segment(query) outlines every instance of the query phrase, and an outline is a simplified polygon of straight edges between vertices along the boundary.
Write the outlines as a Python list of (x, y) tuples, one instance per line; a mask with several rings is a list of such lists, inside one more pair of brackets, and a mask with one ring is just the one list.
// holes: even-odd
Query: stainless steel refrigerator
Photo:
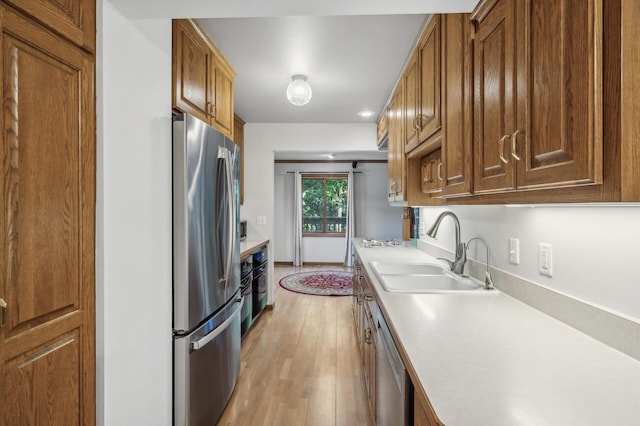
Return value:
[(240, 371), (240, 313), (242, 305), (240, 289), (239, 222), (239, 150), (233, 142), (204, 122), (186, 113), (173, 118), (173, 294), (174, 422), (176, 426), (215, 425), (233, 392)]

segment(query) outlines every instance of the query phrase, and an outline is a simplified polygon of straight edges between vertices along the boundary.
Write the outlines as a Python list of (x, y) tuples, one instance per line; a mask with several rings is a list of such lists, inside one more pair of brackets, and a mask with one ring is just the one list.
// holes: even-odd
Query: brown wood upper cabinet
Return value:
[(404, 88), (404, 81), (401, 79), (392, 98), (389, 110), (388, 121), (388, 165), (389, 181), (388, 196), (389, 202), (398, 203), (402, 204), (407, 201), (405, 189), (407, 179), (407, 175), (404, 139), (404, 126), (405, 120), (404, 115), (405, 109), (404, 97), (405, 93)]
[(441, 76), (443, 72), (441, 68), (441, 15), (432, 15), (407, 66), (404, 73), (405, 95), (405, 152), (409, 153), (441, 128)]
[(172, 67), (173, 77), (172, 103), (174, 108), (180, 111), (189, 113), (210, 124), (232, 139), (234, 110), (233, 83), (235, 73), (224, 57), (213, 43), (197, 24), (191, 20), (173, 20), (173, 63)]
[(474, 194), (520, 190), (600, 184), (603, 178), (602, 103), (602, 58), (603, 22), (602, 0), (573, 1), (569, 0), (485, 0), (478, 5), (472, 15), (475, 32), (474, 55), (474, 130), (475, 164)]
[(233, 140), (238, 146), (240, 150), (240, 175), (239, 179), (240, 183), (240, 204), (243, 205), (244, 203), (244, 157), (245, 153), (244, 142), (244, 128), (245, 122), (238, 116), (234, 114), (234, 123)]

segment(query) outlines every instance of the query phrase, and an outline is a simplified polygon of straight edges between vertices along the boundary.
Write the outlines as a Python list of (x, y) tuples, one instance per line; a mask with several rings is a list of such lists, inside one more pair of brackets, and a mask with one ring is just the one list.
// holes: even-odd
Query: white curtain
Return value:
[(344, 265), (349, 267), (353, 266), (352, 251), (353, 251), (352, 240), (355, 235), (355, 211), (354, 207), (355, 203), (354, 201), (355, 197), (354, 188), (354, 174), (351, 170), (348, 175), (347, 194), (347, 213), (346, 222), (347, 228), (346, 232), (345, 255)]
[(302, 266), (303, 263), (302, 258), (302, 176), (299, 171), (295, 171), (294, 178), (294, 210), (293, 255), (293, 266)]

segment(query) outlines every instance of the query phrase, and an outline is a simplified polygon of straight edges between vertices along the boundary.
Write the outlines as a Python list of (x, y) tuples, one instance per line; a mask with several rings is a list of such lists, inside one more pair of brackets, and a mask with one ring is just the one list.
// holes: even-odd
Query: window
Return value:
[(347, 201), (347, 175), (341, 174), (316, 175), (302, 174), (302, 228), (303, 236), (344, 236), (346, 229)]

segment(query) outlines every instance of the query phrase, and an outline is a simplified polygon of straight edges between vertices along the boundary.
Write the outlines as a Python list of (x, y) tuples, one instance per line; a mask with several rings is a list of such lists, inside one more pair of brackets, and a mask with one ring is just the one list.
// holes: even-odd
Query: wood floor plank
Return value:
[(300, 268), (276, 266), (275, 271), (275, 310), (264, 311), (242, 342), (241, 373), (235, 391), (218, 424), (223, 425), (303, 425), (307, 426), (354, 425), (370, 426), (375, 424), (370, 414), (363, 378), (361, 357), (355, 340), (350, 297), (314, 296), (295, 293), (283, 289), (278, 285), (279, 279), (292, 273), (313, 270), (350, 270), (342, 267), (320, 265), (314, 265)]

